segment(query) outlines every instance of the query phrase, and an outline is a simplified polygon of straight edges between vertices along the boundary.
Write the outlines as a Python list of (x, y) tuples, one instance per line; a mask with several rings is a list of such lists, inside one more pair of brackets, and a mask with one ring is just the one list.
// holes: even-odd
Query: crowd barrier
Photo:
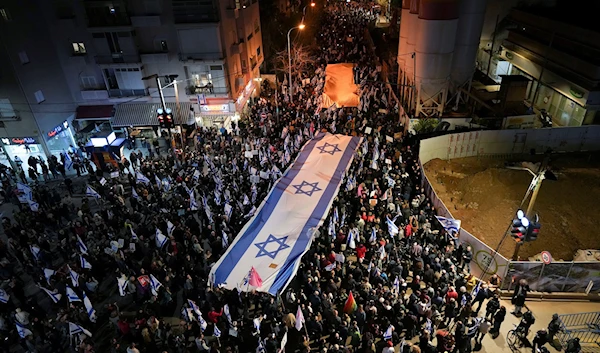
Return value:
[[(444, 160), (467, 157), (483, 157), (498, 156), (509, 157), (520, 154), (543, 153), (549, 149), (557, 153), (595, 151), (600, 150), (600, 126), (584, 126), (544, 129), (474, 131), (451, 134), (421, 140), (419, 155), (421, 165), (437, 158)], [(459, 242), (470, 245), (473, 250), (473, 260), (470, 266), (471, 273), (484, 280), (495, 273), (503, 278), (502, 289), (511, 289), (514, 280), (527, 279), (532, 290), (548, 292), (600, 292), (600, 262), (555, 262), (545, 266), (542, 262), (510, 261), (501, 255), (495, 253), (493, 249), (462, 228), (459, 235)], [(441, 216), (453, 218), (451, 213), (435, 192), (427, 176), (423, 172), (422, 187)]]

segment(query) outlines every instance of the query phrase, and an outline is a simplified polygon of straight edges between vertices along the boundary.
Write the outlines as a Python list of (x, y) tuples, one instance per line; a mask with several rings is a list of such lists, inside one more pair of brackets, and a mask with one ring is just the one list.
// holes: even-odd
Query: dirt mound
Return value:
[[(448, 161), (436, 159), (425, 164), (424, 169), (436, 192), (446, 205), (455, 218), (462, 220), (464, 228), (492, 247), (495, 248), (506, 231), (516, 211), (519, 207), (531, 181), (530, 173), (523, 171), (505, 169), (503, 161), (472, 158), (464, 158)], [(591, 163), (586, 159), (575, 159), (564, 156), (564, 160), (553, 160), (552, 165), (559, 176), (559, 181), (544, 181), (533, 211), (539, 215), (542, 226), (538, 241), (526, 244), (521, 248), (520, 257), (525, 259), (546, 250), (551, 252), (554, 259), (571, 260), (578, 249), (600, 249), (600, 232), (596, 227), (594, 218), (598, 209), (597, 201), (600, 197), (600, 170), (597, 166), (588, 167)], [(506, 241), (499, 251), (505, 256), (511, 258), (514, 248), (514, 241)], [(522, 207), (527, 208), (527, 202)]]

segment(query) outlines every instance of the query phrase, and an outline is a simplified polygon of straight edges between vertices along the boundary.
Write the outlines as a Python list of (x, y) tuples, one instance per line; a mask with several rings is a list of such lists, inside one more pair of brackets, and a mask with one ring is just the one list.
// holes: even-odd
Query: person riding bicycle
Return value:
[(522, 338), (526, 338), (529, 332), (529, 328), (535, 323), (535, 319), (531, 311), (528, 311), (523, 314), (521, 321), (517, 327), (517, 332), (519, 332), (523, 333)]
[(579, 341), (581, 340), (577, 337), (576, 337), (567, 341), (567, 344), (565, 349), (565, 353), (580, 353), (581, 351), (581, 347)]
[(537, 353), (536, 347), (538, 347), (541, 351), (544, 345), (549, 342), (548, 337), (549, 339), (548, 331), (544, 329), (537, 331), (532, 343), (532, 351), (533, 353)]

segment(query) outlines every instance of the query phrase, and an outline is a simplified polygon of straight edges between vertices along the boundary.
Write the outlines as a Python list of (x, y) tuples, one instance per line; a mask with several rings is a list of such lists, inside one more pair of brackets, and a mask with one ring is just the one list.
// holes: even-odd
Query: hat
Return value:
[(387, 346), (389, 347), (393, 347), (393, 342), (390, 340), (387, 341)]

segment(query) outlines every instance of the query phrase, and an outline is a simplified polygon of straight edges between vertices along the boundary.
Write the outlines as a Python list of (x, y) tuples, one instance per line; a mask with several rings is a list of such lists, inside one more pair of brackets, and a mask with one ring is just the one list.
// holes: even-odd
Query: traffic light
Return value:
[(539, 222), (539, 218), (536, 214), (534, 221), (530, 223), (529, 228), (528, 226), (527, 232), (525, 237), (525, 241), (530, 242), (530, 241), (534, 241), (537, 239), (541, 225)]
[(169, 107), (168, 109), (167, 107), (165, 117), (164, 116), (165, 123), (165, 128), (171, 128), (174, 126), (173, 121), (172, 111)]
[(525, 216), (523, 210), (517, 210), (517, 218), (513, 220), (511, 228), (511, 234), (513, 238), (514, 238), (516, 242), (520, 242), (524, 241), (528, 231), (528, 228), (530, 224), (529, 220)]

